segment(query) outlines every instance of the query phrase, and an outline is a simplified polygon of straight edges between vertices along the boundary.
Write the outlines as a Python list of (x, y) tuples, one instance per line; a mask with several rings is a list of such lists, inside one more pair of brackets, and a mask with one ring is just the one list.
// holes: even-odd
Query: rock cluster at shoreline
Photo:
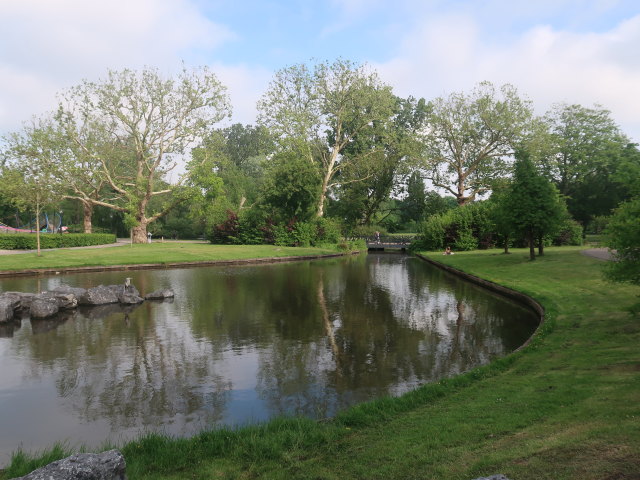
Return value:
[(65, 286), (56, 287), (55, 289), (37, 294), (18, 292), (5, 292), (0, 295), (0, 323), (27, 316), (32, 319), (43, 319), (52, 317), (62, 312), (75, 309), (79, 306), (95, 307), (105, 305), (118, 304), (123, 306), (136, 305), (147, 300), (162, 300), (174, 297), (174, 292), (169, 289), (163, 289), (152, 292), (142, 297), (136, 287), (128, 282), (118, 285), (99, 285), (89, 289)]

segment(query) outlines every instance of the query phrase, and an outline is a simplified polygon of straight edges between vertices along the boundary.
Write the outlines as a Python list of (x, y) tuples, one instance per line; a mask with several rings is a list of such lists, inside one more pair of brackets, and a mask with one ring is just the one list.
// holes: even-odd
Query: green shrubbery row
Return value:
[(234, 212), (229, 210), (225, 221), (213, 227), (209, 237), (211, 242), (215, 244), (242, 244), (246, 245), (259, 244), (271, 244), (281, 246), (295, 246), (306, 247), (340, 243), (341, 237), (340, 224), (331, 219), (323, 218), (318, 218), (308, 221), (299, 221), (293, 219), (286, 223), (277, 223), (270, 219), (258, 219), (238, 215)]
[[(107, 244), (116, 242), (116, 236), (112, 234), (68, 234), (40, 234), (40, 243), (42, 249), (86, 246)], [(28, 234), (0, 234), (0, 249), (13, 250), (29, 250), (37, 248), (37, 241), (35, 233)]]
[[(434, 251), (443, 249), (447, 246), (451, 246), (454, 250), (465, 251), (498, 247), (503, 247), (503, 238), (497, 231), (493, 217), (492, 206), (490, 202), (476, 202), (460, 208), (455, 208), (442, 214), (430, 216), (421, 226), (417, 236), (412, 244), (412, 249)], [(545, 245), (582, 245), (583, 237), (583, 230), (581, 225), (568, 217), (553, 235), (545, 237)], [(509, 239), (510, 246), (519, 247), (526, 247), (526, 240), (522, 237)]]

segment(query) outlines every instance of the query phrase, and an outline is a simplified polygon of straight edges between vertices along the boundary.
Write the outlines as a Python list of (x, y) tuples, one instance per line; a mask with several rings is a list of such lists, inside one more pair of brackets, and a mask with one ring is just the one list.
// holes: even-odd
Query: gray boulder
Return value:
[(126, 286), (118, 286), (119, 290), (118, 297), (119, 303), (126, 305), (132, 305), (140, 303), (144, 301), (136, 287), (130, 284)]
[(51, 292), (72, 294), (76, 296), (77, 298), (86, 293), (87, 289), (78, 287), (63, 286), (59, 286), (51, 290)]
[(7, 322), (13, 318), (14, 314), (15, 307), (15, 302), (8, 298), (0, 297), (0, 323)]
[(61, 460), (56, 461), (32, 472), (25, 476), (14, 479), (12, 480), (126, 480), (126, 466), (124, 456), (117, 450), (111, 450), (98, 454), (90, 453), (76, 454)]
[(50, 291), (52, 292), (45, 292), (40, 295), (42, 297), (50, 298), (56, 301), (60, 309), (72, 309), (78, 307), (78, 302), (77, 297), (72, 293), (68, 293), (56, 292)]
[(7, 298), (14, 302), (14, 310), (29, 310), (31, 302), (36, 295), (32, 293), (14, 292), (10, 291), (2, 293), (2, 298)]
[(34, 297), (30, 307), (30, 314), (31, 318), (38, 319), (46, 318), (54, 315), (58, 313), (59, 309), (58, 303), (55, 298), (39, 295)]
[(153, 300), (162, 300), (168, 298), (173, 298), (175, 295), (172, 289), (161, 289), (150, 293), (146, 294), (144, 298), (146, 299)]
[(78, 305), (101, 305), (113, 303), (118, 303), (118, 296), (115, 289), (104, 285), (99, 285), (99, 286), (85, 290), (87, 291), (78, 297)]

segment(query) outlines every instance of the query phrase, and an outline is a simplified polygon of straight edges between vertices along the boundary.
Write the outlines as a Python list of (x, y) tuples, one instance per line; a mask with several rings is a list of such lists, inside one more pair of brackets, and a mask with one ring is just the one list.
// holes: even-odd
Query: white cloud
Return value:
[(0, 28), (3, 46), (0, 52), (1, 93), (0, 100), (0, 132), (18, 128), (21, 122), (55, 104), (54, 93), (77, 83), (84, 78), (97, 78), (105, 75), (106, 70), (130, 67), (155, 66), (165, 71), (178, 68), (182, 59), (188, 62), (191, 57), (203, 51), (210, 51), (233, 39), (234, 35), (230, 30), (207, 19), (186, 0), (112, 0), (108, 2), (89, 2), (85, 0), (57, 0), (53, 2), (37, 0), (5, 0), (0, 3)]
[(640, 80), (640, 15), (629, 19), (604, 32), (598, 33), (579, 33), (555, 30), (551, 26), (538, 25), (512, 37), (510, 42), (495, 43), (490, 40), (492, 32), (482, 30), (482, 26), (471, 16), (430, 16), (405, 35), (394, 59), (377, 66), (383, 77), (402, 95), (423, 96), (428, 99), (454, 91), (469, 90), (478, 82), (488, 80), (497, 84), (511, 83), (532, 100), (541, 114), (555, 102), (578, 103), (588, 107), (598, 103), (611, 110), (614, 118), (634, 141), (640, 141), (640, 97), (637, 93)]

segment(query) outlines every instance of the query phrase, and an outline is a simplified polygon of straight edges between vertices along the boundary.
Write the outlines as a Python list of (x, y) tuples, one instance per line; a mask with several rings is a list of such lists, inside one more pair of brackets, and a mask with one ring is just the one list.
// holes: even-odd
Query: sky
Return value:
[(430, 99), (456, 92), (470, 92), (477, 83), (487, 80), (498, 86), (508, 82), (516, 87), (520, 95), (532, 100), (537, 114), (543, 114), (555, 103), (581, 104), (586, 107), (604, 106), (631, 141), (640, 142), (640, 2), (635, 0), (135, 0), (0, 0), (0, 136), (20, 129), (24, 123), (55, 108), (58, 93), (85, 80), (100, 81), (109, 70), (155, 68), (169, 76), (183, 66), (208, 66), (227, 87), (234, 110), (232, 121), (252, 125), (256, 120), (256, 104), (276, 71), (294, 64), (345, 59), (372, 66), (398, 96)]

